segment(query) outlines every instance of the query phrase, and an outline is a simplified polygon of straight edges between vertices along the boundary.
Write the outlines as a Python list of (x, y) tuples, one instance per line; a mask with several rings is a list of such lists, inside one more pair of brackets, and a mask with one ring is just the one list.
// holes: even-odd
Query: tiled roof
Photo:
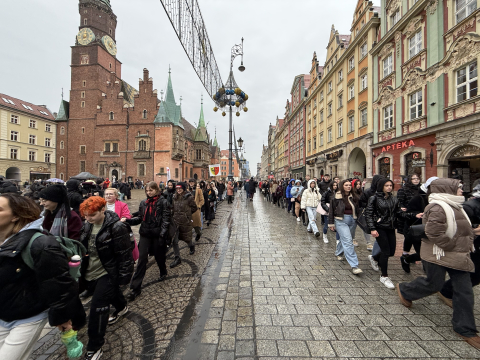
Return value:
[(24, 112), (50, 120), (56, 120), (51, 113), (46, 107), (38, 105), (33, 104), (10, 96), (5, 94), (0, 93), (0, 104), (7, 107), (20, 111)]
[(349, 45), (351, 39), (351, 35), (338, 35), (339, 37), (340, 42), (345, 44), (346, 46)]
[(60, 106), (57, 116), (55, 120), (60, 121), (69, 119), (69, 102), (65, 101), (67, 100), (62, 100)]
[[(221, 150), (221, 156), (224, 157), (229, 157), (229, 150)], [(235, 150), (233, 148), (232, 150), (232, 158), (236, 158), (235, 154)]]
[(126, 82), (127, 81), (122, 80), (122, 91), (124, 94), (124, 103), (125, 101), (133, 106), (134, 104), (134, 95), (139, 92), (132, 86)]
[(159, 110), (156, 117), (154, 123), (169, 122), (180, 127), (184, 128), (182, 124), (181, 117), (181, 106), (176, 104), (173, 89), (171, 78), (171, 74), (169, 70), (169, 75), (166, 94), (165, 100), (160, 103)]
[(182, 119), (182, 123), (184, 127), (184, 136), (190, 140), (192, 141), (194, 140), (195, 132), (195, 127), (186, 120), (183, 117)]

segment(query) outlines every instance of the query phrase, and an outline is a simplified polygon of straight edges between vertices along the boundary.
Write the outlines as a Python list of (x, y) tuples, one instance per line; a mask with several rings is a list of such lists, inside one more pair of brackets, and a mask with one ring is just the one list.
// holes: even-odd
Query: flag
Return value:
[(171, 177), (170, 176), (170, 168), (169, 167), (165, 168), (167, 169), (167, 181), (169, 181)]
[(217, 165), (209, 165), (209, 175), (212, 176), (218, 176), (220, 173), (220, 164), (215, 164)]

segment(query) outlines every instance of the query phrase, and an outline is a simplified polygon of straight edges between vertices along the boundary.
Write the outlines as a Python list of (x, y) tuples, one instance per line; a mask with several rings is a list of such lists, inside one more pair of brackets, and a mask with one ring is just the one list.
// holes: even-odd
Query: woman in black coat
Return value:
[[(415, 174), (408, 176), (405, 183), (402, 188), (399, 189), (397, 193), (397, 197), (399, 205), (401, 211), (406, 211), (407, 207), (409, 203), (414, 197), (418, 195), (421, 183), (421, 179), (419, 175)], [(404, 217), (399, 216), (397, 220), (397, 231), (402, 234), (404, 234)], [(404, 255), (410, 251), (412, 244), (404, 241)]]
[(158, 267), (160, 271), (160, 281), (165, 280), (167, 273), (166, 262), (167, 242), (169, 226), (171, 221), (171, 208), (166, 198), (162, 195), (159, 187), (157, 183), (152, 181), (146, 185), (145, 190), (147, 198), (140, 203), (139, 210), (134, 217), (130, 219), (122, 218), (121, 220), (132, 226), (140, 224), (139, 235), (140, 235), (139, 246), (139, 257), (135, 273), (133, 276), (130, 286), (131, 292), (127, 295), (128, 301), (133, 301), (141, 292), (141, 285), (146, 272), (149, 254), (153, 253)]
[(205, 209), (205, 219), (207, 222), (207, 226), (209, 226), (211, 222), (215, 219), (215, 213), (214, 208), (215, 202), (217, 198), (215, 191), (211, 183), (208, 183), (206, 189), (204, 193), (205, 205), (204, 203)]
[(0, 359), (27, 359), (47, 322), (63, 331), (73, 328), (78, 329), (85, 324), (85, 313), (78, 297), (78, 283), (70, 276), (68, 260), (60, 245), (53, 236), (47, 235), (40, 236), (31, 243), (30, 256), (33, 261), (33, 268), (23, 260), (32, 236), (42, 231), (42, 220), (40, 216), (41, 210), (32, 199), (14, 194), (8, 193), (0, 195), (0, 257), (0, 331), (2, 335), (0, 346)]

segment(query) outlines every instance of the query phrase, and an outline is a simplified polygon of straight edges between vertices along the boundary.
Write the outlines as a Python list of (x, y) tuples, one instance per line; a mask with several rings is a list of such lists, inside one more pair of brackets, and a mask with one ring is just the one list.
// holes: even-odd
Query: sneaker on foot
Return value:
[(352, 241), (353, 245), (353, 246), (357, 247), (358, 246), (358, 242), (355, 240)]
[(452, 299), (450, 299), (446, 297), (442, 294), (440, 293), (442, 292), (438, 292), (437, 294), (440, 299), (448, 306), (451, 308), (453, 308), (453, 303)]
[(327, 234), (323, 234), (323, 239), (324, 243), (328, 243), (329, 241), (328, 242), (328, 238)]
[(297, 222), (300, 222), (301, 221), (300, 217), (297, 217)]
[(307, 230), (308, 233), (313, 233), (313, 230)]
[(380, 282), (385, 285), (388, 289), (395, 289), (395, 285), (393, 283), (390, 279), (389, 277), (385, 277), (381, 276), (380, 278)]
[(102, 349), (100, 349), (96, 351), (87, 351), (84, 358), (86, 360), (96, 360), (100, 359), (103, 354), (103, 353)]
[(338, 261), (342, 261), (345, 260), (345, 257), (341, 255), (338, 255), (337, 258)]
[(371, 255), (369, 255), (368, 258), (370, 262), (371, 266), (372, 267), (374, 271), (379, 271), (378, 262), (374, 260), (373, 256)]
[(410, 273), (410, 264), (406, 262), (407, 256), (409, 255), (402, 255), (400, 258), (402, 268), (406, 273)]
[(373, 245), (371, 244), (367, 244), (367, 249), (368, 251), (372, 251), (373, 249)]
[(360, 269), (361, 268), (355, 267), (353, 268), (352, 269), (352, 273), (356, 275), (358, 275), (364, 272)]
[(126, 314), (129, 310), (128, 306), (124, 306), (126, 307), (120, 311), (116, 311), (111, 315), (109, 317), (108, 321), (108, 325), (111, 325), (117, 322), (122, 316)]

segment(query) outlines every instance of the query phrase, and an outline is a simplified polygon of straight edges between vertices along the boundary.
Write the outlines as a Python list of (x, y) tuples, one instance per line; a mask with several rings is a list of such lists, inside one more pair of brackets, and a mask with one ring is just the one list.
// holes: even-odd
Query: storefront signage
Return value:
[(416, 159), (412, 160), (412, 167), (425, 167), (426, 161), (425, 159)]
[(403, 148), (407, 148), (411, 146), (415, 146), (415, 144), (413, 140), (407, 140), (401, 142), (393, 143), (390, 145), (389, 145), (382, 147), (382, 152), (387, 152), (391, 150), (397, 150)]
[(458, 149), (452, 154), (451, 158), (459, 158), (464, 157), (479, 156), (480, 154), (480, 148), (476, 146), (472, 145), (467, 145)]
[(337, 151), (326, 155), (327, 160), (332, 161), (337, 161), (339, 157), (341, 157), (343, 153), (343, 150), (339, 150)]

